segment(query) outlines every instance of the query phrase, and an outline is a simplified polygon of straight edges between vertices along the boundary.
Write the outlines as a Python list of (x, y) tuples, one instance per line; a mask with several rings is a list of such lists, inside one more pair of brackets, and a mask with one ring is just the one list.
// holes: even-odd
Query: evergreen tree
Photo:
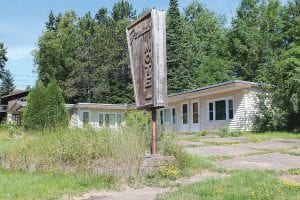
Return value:
[(181, 91), (188, 88), (191, 79), (190, 77), (191, 73), (187, 66), (185, 61), (186, 57), (185, 58), (186, 49), (183, 42), (183, 22), (180, 15), (179, 6), (177, 0), (170, 0), (169, 7), (167, 15), (167, 28), (166, 33), (167, 41), (167, 64), (168, 92), (171, 93)]
[(30, 92), (27, 99), (27, 105), (24, 112), (24, 117), (23, 124), (26, 129), (49, 129), (61, 127), (64, 127), (68, 125), (69, 118), (68, 113), (65, 107), (64, 103), (64, 99), (62, 95), (62, 92), (58, 85), (55, 81), (51, 81), (46, 88), (42, 83), (38, 83)]
[(10, 72), (10, 71), (5, 69), (3, 73), (3, 76), (1, 80), (0, 91), (0, 96), (7, 95), (14, 90), (15, 86), (14, 85), (14, 81), (12, 76)]
[(0, 44), (0, 79), (3, 75), (3, 71), (5, 67), (5, 63), (7, 62), (6, 51), (6, 50), (3, 43), (1, 41)]
[(114, 4), (112, 10), (112, 16), (113, 20), (117, 21), (124, 20), (132, 20), (136, 18), (136, 12), (131, 4), (126, 0), (120, 0), (120, 1)]

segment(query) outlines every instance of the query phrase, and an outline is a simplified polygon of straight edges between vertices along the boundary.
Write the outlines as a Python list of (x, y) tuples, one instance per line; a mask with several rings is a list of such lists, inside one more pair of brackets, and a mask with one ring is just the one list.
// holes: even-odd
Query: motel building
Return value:
[[(167, 98), (168, 102), (166, 107), (161, 109), (157, 109), (157, 119), (158, 129), (162, 131), (188, 132), (211, 131), (217, 131), (224, 128), (231, 130), (238, 130), (249, 131), (253, 130), (253, 125), (258, 112), (258, 99), (257, 95), (262, 92), (257, 83), (244, 81), (235, 80), (221, 83), (179, 93), (169, 94)], [(106, 128), (116, 129), (124, 125), (125, 112), (136, 110), (135, 104), (112, 104), (90, 103), (78, 103), (76, 104), (65, 104), (70, 114), (70, 127), (75, 128), (82, 128), (87, 124), (95, 129)], [(2, 105), (1, 114), (6, 113), (8, 121), (16, 121), (18, 125), (22, 125), (22, 117), (26, 103), (27, 90), (24, 94), (21, 92), (1, 97), (1, 104), (6, 103), (6, 105)]]

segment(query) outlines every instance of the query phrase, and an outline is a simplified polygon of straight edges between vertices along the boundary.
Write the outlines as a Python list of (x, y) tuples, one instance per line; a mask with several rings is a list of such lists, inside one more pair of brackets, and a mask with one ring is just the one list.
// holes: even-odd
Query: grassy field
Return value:
[(103, 176), (92, 174), (87, 173), (75, 174), (69, 174), (53, 172), (35, 172), (35, 173), (20, 171), (15, 170), (11, 171), (0, 169), (0, 200), (16, 200), (14, 199), (23, 200), (32, 200), (53, 199), (57, 199), (61, 197), (65, 194), (73, 195), (93, 189), (112, 189), (117, 187), (117, 181), (113, 177), (107, 176)]
[[(121, 183), (134, 184), (165, 187), (176, 183), (172, 182), (181, 177), (200, 172), (204, 170), (217, 171), (210, 159), (196, 156), (189, 155), (181, 150), (178, 144), (178, 137), (174, 134), (165, 134), (162, 138), (160, 135), (158, 144), (159, 152), (165, 155), (172, 155), (176, 158), (174, 162), (153, 173), (148, 174), (143, 180), (135, 179), (137, 169), (147, 151), (149, 154), (149, 142), (145, 132), (133, 129), (124, 129), (117, 131), (102, 130), (98, 131), (76, 129), (72, 130), (64, 129), (52, 131), (43, 131), (26, 133), (12, 128), (7, 131), (0, 129), (0, 155), (5, 155), (5, 159), (10, 162), (12, 169), (8, 170), (0, 169), (0, 199), (57, 199), (65, 195), (77, 194), (96, 189), (113, 189), (119, 187)], [(299, 188), (288, 182), (279, 181), (274, 174), (257, 171), (238, 172), (229, 178), (218, 180), (213, 180), (203, 183), (199, 183), (180, 188), (176, 191), (165, 196), (161, 199), (252, 199), (295, 199), (299, 198)], [(230, 133), (223, 131), (220, 135), (221, 137), (234, 136), (244, 136), (255, 142), (275, 138), (300, 139), (300, 134), (294, 134), (282, 132), (274, 133)], [(115, 168), (122, 167), (127, 170), (113, 176), (91, 174), (91, 170), (98, 166)], [(22, 171), (31, 164), (35, 165), (35, 172)], [(274, 196), (271, 191), (275, 188), (279, 195)], [(202, 134), (197, 134), (192, 136), (199, 139)], [(72, 173), (68, 169), (72, 169)]]
[(208, 200), (240, 200), (244, 199), (267, 200), (296, 200), (300, 199), (300, 186), (294, 185), (293, 183), (286, 181), (281, 181), (272, 173), (254, 170), (249, 170), (245, 171), (237, 172), (235, 174), (227, 178), (221, 179), (212, 179), (205, 182), (200, 183), (196, 183), (191, 185), (180, 187), (175, 191), (165, 195), (158, 200), (201, 200), (199, 199)]

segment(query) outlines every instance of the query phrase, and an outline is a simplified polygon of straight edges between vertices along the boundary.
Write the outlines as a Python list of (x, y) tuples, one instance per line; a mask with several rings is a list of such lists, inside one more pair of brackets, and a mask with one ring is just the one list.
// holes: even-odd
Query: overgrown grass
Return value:
[(175, 191), (168, 194), (158, 199), (161, 200), (187, 200), (185, 199), (194, 200), (202, 199), (209, 200), (221, 200), (219, 199), (230, 200), (252, 199), (261, 200), (283, 200), (287, 199), (291, 200), (295, 200), (300, 198), (300, 187), (286, 181), (281, 181), (274, 176), (273, 174), (256, 170), (248, 170), (244, 171), (238, 172), (231, 176), (227, 178), (221, 179), (212, 179), (202, 183), (196, 183), (191, 185), (180, 187)]
[(117, 182), (115, 178), (111, 176), (102, 176), (90, 173), (71, 174), (52, 172), (45, 172), (41, 173), (37, 172), (33, 173), (15, 170), (11, 171), (0, 169), (0, 199), (5, 200), (23, 200), (58, 199), (64, 195), (73, 195), (88, 191), (92, 189), (113, 189), (118, 187)]
[(127, 169), (134, 170), (129, 173), (137, 170), (147, 148), (145, 139), (136, 130), (121, 129), (117, 131), (105, 130), (97, 131), (90, 129), (91, 130), (75, 129), (71, 130), (67, 129), (61, 129), (54, 131), (45, 131), (32, 133), (31, 137), (26, 137), (9, 148), (5, 148), (4, 153), (12, 168), (21, 169), (29, 165), (35, 165), (36, 169), (42, 170), (57, 169), (55, 170), (68, 169), (89, 169), (97, 166), (99, 170), (114, 169), (114, 167), (119, 168), (115, 170), (120, 172)]

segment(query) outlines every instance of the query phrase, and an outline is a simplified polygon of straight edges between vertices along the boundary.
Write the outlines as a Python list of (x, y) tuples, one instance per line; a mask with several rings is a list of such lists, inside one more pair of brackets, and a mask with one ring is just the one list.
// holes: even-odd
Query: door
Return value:
[(199, 100), (194, 100), (192, 101), (191, 102), (191, 132), (199, 132), (200, 130), (200, 105)]
[(189, 132), (189, 109), (188, 102), (185, 102), (181, 104), (181, 116), (180, 131), (183, 132)]

